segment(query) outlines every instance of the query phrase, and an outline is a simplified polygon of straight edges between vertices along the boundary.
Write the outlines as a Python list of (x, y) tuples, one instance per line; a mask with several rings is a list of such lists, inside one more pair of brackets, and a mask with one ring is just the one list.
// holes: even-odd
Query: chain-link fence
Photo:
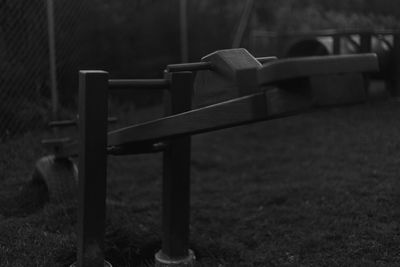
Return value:
[[(71, 86), (71, 82), (65, 82), (68, 78), (76, 76), (76, 71), (78, 67), (79, 24), (85, 12), (85, 1), (65, 0), (47, 0), (1, 0), (0, 5), (0, 141), (8, 140), (7, 139), (34, 129), (43, 128), (52, 117), (58, 98), (58, 92), (69, 92), (64, 87)], [(51, 61), (56, 62), (56, 69), (51, 68)], [(50, 53), (52, 44), (55, 44), (54, 53)], [(55, 79), (59, 83), (52, 83), (52, 74)], [(53, 24), (55, 32), (50, 31)], [(50, 23), (53, 18), (54, 24)]]
[(39, 126), (47, 116), (49, 104), (48, 78), (48, 46), (46, 12), (45, 1), (35, 1), (13, 0), (13, 1), (0, 1), (0, 138), (3, 140), (8, 137)]
[[(162, 72), (167, 64), (180, 62), (179, 1), (143, 0), (0, 0), (0, 142), (35, 129), (45, 129), (48, 123), (53, 117), (53, 110), (59, 102), (58, 116), (62, 119), (66, 119), (69, 112), (75, 113), (79, 69), (103, 69), (110, 72), (110, 78), (154, 78), (162, 76)], [(211, 0), (205, 1), (188, 1), (188, 61), (195, 61), (214, 50), (229, 47), (231, 43), (231, 36), (227, 34), (221, 39), (221, 32), (229, 33), (240, 14), (241, 1), (224, 0), (216, 4)], [(120, 97), (125, 101), (129, 98), (137, 105), (150, 105), (156, 103), (160, 97), (148, 93), (144, 94), (140, 93)], [(53, 3), (50, 9), (48, 3)]]
[[(163, 1), (141, 0), (134, 1), (122, 0), (114, 2), (98, 0), (0, 0), (0, 142), (35, 129), (43, 129), (54, 116), (54, 108), (59, 106), (58, 115), (67, 107), (74, 107), (76, 100), (78, 69), (109, 69), (114, 75), (125, 75), (133, 73), (146, 76), (156, 65), (161, 66), (167, 62), (172, 59), (163, 55), (179, 54), (179, 47), (173, 42), (145, 41), (149, 36), (154, 39), (169, 38), (175, 29), (176, 22), (170, 19), (175, 17), (175, 3), (171, 4)], [(149, 51), (155, 55), (155, 60), (148, 57), (141, 51)], [(160, 23), (160, 14), (165, 13), (165, 6), (170, 11)], [(159, 34), (161, 28), (166, 25), (165, 36)], [(146, 32), (140, 30), (142, 25), (150, 25)], [(152, 76), (160, 73), (153, 71)], [(132, 66), (141, 66), (133, 70)], [(151, 10), (155, 6), (158, 11)], [(169, 40), (179, 40), (174, 37)], [(136, 49), (132, 48), (134, 42)], [(138, 20), (135, 16), (141, 16)]]

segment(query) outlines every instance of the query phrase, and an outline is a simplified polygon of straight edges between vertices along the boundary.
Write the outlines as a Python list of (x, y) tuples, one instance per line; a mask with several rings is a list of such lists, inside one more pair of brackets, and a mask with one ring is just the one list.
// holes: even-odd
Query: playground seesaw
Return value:
[[(194, 253), (189, 248), (190, 174), (191, 135), (198, 134), (235, 126), (284, 117), (308, 111), (318, 107), (337, 105), (345, 105), (363, 102), (368, 98), (364, 87), (365, 74), (379, 70), (377, 59), (375, 54), (297, 58), (280, 60), (275, 58), (265, 58), (263, 64), (243, 49), (217, 51), (205, 57), (198, 63), (168, 65), (164, 80), (109, 80), (107, 71), (81, 71), (79, 75), (79, 141), (78, 232), (77, 261), (75, 266), (84, 267), (112, 266), (104, 258), (104, 241), (107, 156), (155, 152), (163, 152), (162, 233), (162, 248), (155, 256), (156, 266), (193, 266), (195, 259)], [(137, 88), (146, 89), (165, 90), (167, 96), (165, 117), (113, 131), (107, 133), (107, 94), (115, 89), (132, 90)], [(192, 109), (191, 104), (193, 96), (194, 78), (193, 72), (205, 72), (235, 85), (235, 96), (228, 100), (198, 108)]]
[[(202, 108), (196, 109), (160, 119), (124, 128), (108, 133), (108, 146), (120, 146), (131, 145), (135, 143), (156, 142), (179, 136), (196, 134), (269, 119), (283, 117), (315, 107), (323, 106), (326, 101), (323, 94), (317, 98), (313, 98), (314, 94), (307, 88), (296, 88), (296, 81), (292, 81), (292, 86), (287, 85), (288, 80), (307, 78), (311, 76), (348, 73), (376, 71), (378, 68), (375, 54), (363, 55), (334, 56), (320, 57), (298, 58), (278, 60), (267, 63), (258, 70), (258, 83), (259, 92)], [(365, 90), (354, 92), (345, 87), (344, 91), (338, 89), (336, 93), (342, 97), (335, 105), (365, 102), (366, 96)], [(354, 87), (353, 91), (359, 89)]]

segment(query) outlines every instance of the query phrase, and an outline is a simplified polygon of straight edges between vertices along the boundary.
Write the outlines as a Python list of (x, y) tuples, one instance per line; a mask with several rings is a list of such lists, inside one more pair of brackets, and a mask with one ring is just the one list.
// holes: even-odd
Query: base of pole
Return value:
[(164, 254), (161, 250), (155, 254), (155, 267), (193, 267), (195, 263), (195, 255), (193, 251), (189, 249), (188, 252), (188, 256), (181, 258), (171, 258)]
[[(104, 267), (112, 267), (112, 266), (108, 261), (104, 261)], [(71, 263), (70, 267), (76, 267), (77, 266), (76, 262), (72, 264)]]

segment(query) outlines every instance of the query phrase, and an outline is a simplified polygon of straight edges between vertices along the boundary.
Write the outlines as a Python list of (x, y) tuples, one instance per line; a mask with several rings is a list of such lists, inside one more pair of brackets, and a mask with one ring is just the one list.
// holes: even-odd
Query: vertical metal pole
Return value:
[(180, 31), (181, 51), (181, 59), (182, 63), (184, 63), (188, 62), (188, 37), (187, 18), (187, 0), (180, 0)]
[(341, 53), (340, 45), (341, 40), (341, 36), (339, 35), (334, 35), (332, 36), (333, 40), (333, 54), (337, 55)]
[(59, 100), (57, 84), (56, 59), (55, 37), (54, 22), (54, 9), (53, 0), (47, 0), (47, 10), (48, 30), (48, 34), (49, 56), (49, 61), (50, 71), (49, 69), (50, 77), (51, 96), (52, 104), (52, 115), (54, 120), (57, 120), (58, 118)]
[[(364, 33), (360, 34), (360, 42), (359, 53), (370, 53), (372, 49), (372, 37), (370, 33)], [(364, 87), (366, 91), (367, 97), (369, 93), (370, 83), (370, 75), (367, 73), (362, 74), (364, 81)]]
[(107, 140), (107, 117), (108, 109), (107, 105), (108, 73), (101, 71), (80, 71), (79, 76), (79, 175), (78, 202), (78, 240), (77, 267), (104, 267), (104, 240), (105, 218), (106, 180), (107, 164), (107, 156), (106, 152)]
[(238, 48), (241, 44), (246, 28), (250, 19), (250, 16), (253, 8), (254, 0), (247, 0), (243, 13), (240, 20), (238, 28), (234, 37), (233, 43), (232, 44), (232, 48)]
[(371, 45), (372, 47), (371, 40), (371, 34), (367, 33), (362, 33), (360, 36), (360, 53), (367, 53), (371, 52)]
[(400, 97), (400, 34), (396, 32), (393, 36), (394, 40), (393, 47), (393, 64), (392, 62), (393, 69), (391, 75), (393, 77), (389, 78), (391, 79), (390, 85), (391, 84), (390, 89), (389, 89), (392, 96), (397, 98)]
[[(180, 266), (179, 264), (186, 266), (192, 266), (195, 258), (193, 252), (189, 248), (189, 232), (190, 210), (190, 171), (191, 149), (191, 136), (184, 136), (172, 139), (168, 141), (168, 145), (163, 155), (163, 181), (162, 204), (162, 249), (155, 256), (156, 262), (156, 266)], [(190, 110), (193, 86), (193, 74), (190, 72), (180, 72), (168, 74), (171, 81), (170, 96), (170, 103), (168, 110), (170, 114), (175, 114)]]

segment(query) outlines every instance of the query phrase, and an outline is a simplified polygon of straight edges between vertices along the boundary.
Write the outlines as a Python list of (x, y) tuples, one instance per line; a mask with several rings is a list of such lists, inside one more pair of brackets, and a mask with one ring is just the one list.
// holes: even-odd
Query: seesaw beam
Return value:
[[(177, 136), (192, 135), (236, 126), (264, 120), (268, 120), (297, 114), (308, 110), (316, 104), (312, 102), (309, 91), (299, 90), (290, 90), (271, 87), (265, 91), (205, 107), (139, 124), (119, 129), (108, 133), (108, 154), (117, 155), (158, 152), (165, 148), (164, 141)], [(61, 155), (77, 156), (78, 143), (71, 143), (66, 147), (66, 151)]]
[(320, 75), (340, 74), (349, 73), (360, 73), (378, 71), (379, 67), (376, 54), (370, 53), (368, 54), (352, 54), (352, 55), (303, 57), (284, 59), (269, 62), (263, 65), (263, 66), (258, 72), (258, 79), (259, 85), (264, 85), (274, 83), (281, 81), (303, 77), (310, 77)]
[(179, 136), (197, 134), (259, 121), (292, 115), (306, 110), (312, 107), (311, 97), (304, 92), (300, 93), (276, 88), (272, 88), (262, 92), (193, 110), (183, 113), (124, 128), (114, 131), (108, 133), (108, 146), (121, 146), (144, 142), (155, 142)]

